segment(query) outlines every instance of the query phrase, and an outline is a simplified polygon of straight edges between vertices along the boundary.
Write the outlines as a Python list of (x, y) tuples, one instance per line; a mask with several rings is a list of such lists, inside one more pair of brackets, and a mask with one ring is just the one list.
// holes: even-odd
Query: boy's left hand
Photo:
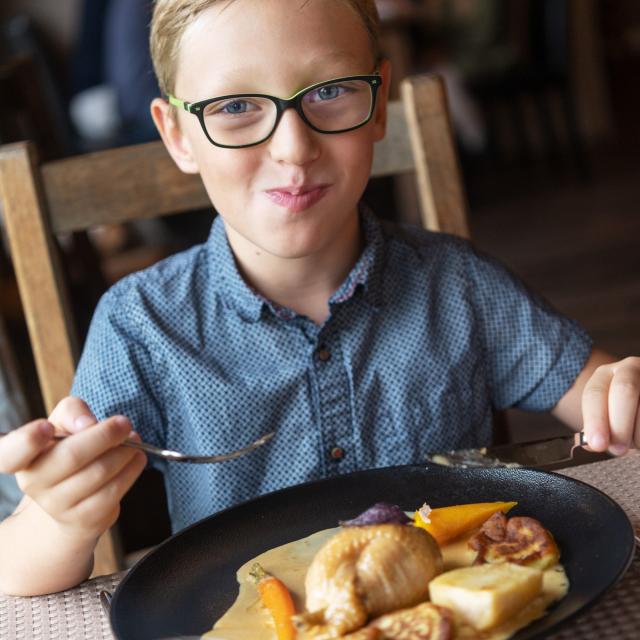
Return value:
[(583, 427), (589, 447), (595, 451), (603, 451), (607, 449), (615, 455), (623, 455), (631, 447), (640, 448), (640, 357), (629, 357), (619, 361), (597, 366), (584, 386), (582, 397), (582, 407)]

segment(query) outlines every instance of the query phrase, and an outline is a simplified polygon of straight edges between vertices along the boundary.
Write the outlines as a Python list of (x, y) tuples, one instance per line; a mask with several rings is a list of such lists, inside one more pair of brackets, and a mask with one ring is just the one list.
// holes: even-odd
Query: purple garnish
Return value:
[(340, 526), (344, 527), (373, 525), (389, 523), (402, 524), (406, 524), (412, 521), (399, 506), (393, 504), (381, 502), (375, 504), (353, 519), (343, 521), (339, 521)]

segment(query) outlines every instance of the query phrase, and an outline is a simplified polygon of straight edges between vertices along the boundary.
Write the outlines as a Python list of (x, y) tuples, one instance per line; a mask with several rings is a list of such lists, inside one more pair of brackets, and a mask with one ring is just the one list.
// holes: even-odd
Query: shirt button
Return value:
[(316, 352), (316, 355), (318, 359), (322, 362), (326, 362), (330, 359), (331, 355), (330, 350), (325, 346), (327, 345), (321, 345)]
[(335, 446), (337, 447), (333, 447), (330, 451), (330, 457), (335, 461), (340, 461), (344, 458), (345, 454), (345, 452), (343, 448)]

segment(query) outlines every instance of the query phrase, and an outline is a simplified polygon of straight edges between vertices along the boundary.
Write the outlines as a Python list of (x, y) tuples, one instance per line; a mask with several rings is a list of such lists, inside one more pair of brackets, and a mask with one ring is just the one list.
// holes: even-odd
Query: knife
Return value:
[(465, 467), (531, 467), (548, 470), (557, 469), (609, 459), (614, 456), (606, 452), (598, 453), (585, 449), (586, 439), (583, 431), (572, 435), (557, 437), (535, 441), (494, 446), (485, 448), (456, 450), (429, 455), (427, 459), (432, 463), (450, 466)]

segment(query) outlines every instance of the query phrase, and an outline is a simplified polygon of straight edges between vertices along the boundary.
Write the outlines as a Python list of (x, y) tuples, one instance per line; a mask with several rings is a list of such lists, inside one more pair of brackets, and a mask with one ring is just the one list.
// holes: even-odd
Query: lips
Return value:
[(304, 211), (312, 206), (322, 199), (329, 189), (329, 185), (308, 185), (310, 186), (284, 187), (280, 187), (273, 189), (269, 189), (264, 192), (273, 203), (290, 211), (295, 213)]

